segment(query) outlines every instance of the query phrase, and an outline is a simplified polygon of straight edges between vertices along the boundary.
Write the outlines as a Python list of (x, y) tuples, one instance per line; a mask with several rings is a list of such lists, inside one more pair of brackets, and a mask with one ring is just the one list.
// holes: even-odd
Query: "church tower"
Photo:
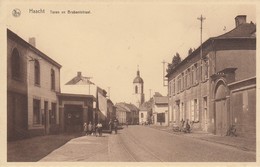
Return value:
[(133, 81), (133, 88), (134, 94), (133, 92), (134, 105), (139, 108), (144, 102), (144, 94), (143, 92), (144, 88), (144, 84), (143, 80), (140, 76), (140, 72), (138, 68), (137, 73), (137, 75)]

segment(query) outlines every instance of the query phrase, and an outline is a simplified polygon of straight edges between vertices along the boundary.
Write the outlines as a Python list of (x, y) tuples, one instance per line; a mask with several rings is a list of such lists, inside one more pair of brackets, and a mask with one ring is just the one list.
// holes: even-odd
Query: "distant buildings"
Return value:
[(152, 114), (153, 112), (153, 124), (155, 125), (159, 125), (168, 126), (168, 97), (166, 96), (162, 96), (157, 91), (153, 97)]
[(120, 102), (121, 103), (117, 103), (115, 104), (116, 110), (116, 114), (118, 119), (120, 123), (125, 124), (126, 122), (131, 125), (135, 125), (138, 124), (139, 120), (139, 115), (138, 117), (139, 110), (136, 106), (130, 103)]
[(188, 55), (179, 65), (167, 74), (168, 79), (169, 109), (169, 118), (170, 124), (178, 123), (182, 120), (188, 119), (194, 122), (194, 128), (212, 133), (218, 135), (224, 136), (231, 125), (235, 125), (238, 135), (243, 136), (250, 136), (255, 137), (256, 131), (256, 26), (253, 22), (247, 24), (245, 15), (240, 15), (235, 18), (236, 27), (232, 30), (220, 36), (210, 38), (204, 42), (201, 46)]

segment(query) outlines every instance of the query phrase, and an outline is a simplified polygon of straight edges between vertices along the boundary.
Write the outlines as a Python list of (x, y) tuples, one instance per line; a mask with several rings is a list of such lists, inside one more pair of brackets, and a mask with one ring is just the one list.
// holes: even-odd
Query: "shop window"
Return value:
[(33, 124), (40, 124), (40, 100), (36, 99), (33, 99)]
[(56, 124), (56, 103), (52, 103), (51, 106), (51, 111), (49, 115), (50, 116), (49, 121), (50, 119), (50, 124)]

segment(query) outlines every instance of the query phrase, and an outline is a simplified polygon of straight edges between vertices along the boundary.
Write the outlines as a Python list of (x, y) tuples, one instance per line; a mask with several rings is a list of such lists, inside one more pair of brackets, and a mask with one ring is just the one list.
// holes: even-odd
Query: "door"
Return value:
[(220, 101), (216, 101), (216, 106), (215, 110), (216, 114), (216, 135), (225, 136), (227, 131), (227, 115), (226, 100), (218, 100)]
[(47, 127), (48, 120), (47, 122), (48, 114), (48, 101), (44, 101), (44, 116), (43, 121), (45, 132), (45, 134), (48, 134), (48, 129), (47, 131), (48, 125)]

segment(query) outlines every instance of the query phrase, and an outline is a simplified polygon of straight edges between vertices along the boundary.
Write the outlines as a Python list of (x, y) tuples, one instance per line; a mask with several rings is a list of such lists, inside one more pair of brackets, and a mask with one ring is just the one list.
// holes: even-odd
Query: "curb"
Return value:
[[(185, 133), (180, 133), (178, 132), (174, 133), (176, 132), (171, 132), (170, 129), (164, 128), (166, 129), (162, 129), (151, 127), (152, 126), (148, 127), (156, 130), (158, 130), (163, 131), (173, 135), (180, 136), (188, 137), (194, 139), (203, 140), (208, 142), (220, 144), (232, 147), (238, 149), (249, 152), (256, 153), (256, 150), (251, 149), (243, 146), (239, 146), (232, 144), (227, 143), (219, 141), (207, 139), (205, 138), (197, 137), (193, 136), (185, 135)], [(210, 135), (212, 134), (204, 133)], [(212, 136), (214, 136), (213, 134)]]

